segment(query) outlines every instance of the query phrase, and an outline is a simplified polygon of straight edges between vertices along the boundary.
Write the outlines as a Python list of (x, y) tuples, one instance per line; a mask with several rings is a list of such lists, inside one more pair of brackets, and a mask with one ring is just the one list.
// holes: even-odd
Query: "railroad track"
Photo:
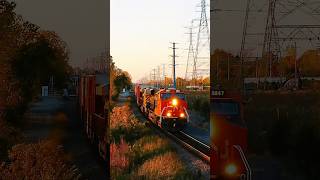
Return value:
[(151, 128), (155, 129), (159, 132), (166, 135), (167, 136), (182, 146), (187, 150), (196, 156), (197, 156), (201, 159), (208, 164), (210, 163), (210, 146), (185, 133), (181, 131), (175, 132), (170, 132), (160, 128), (151, 122), (150, 121), (146, 121), (148, 122), (146, 125)]

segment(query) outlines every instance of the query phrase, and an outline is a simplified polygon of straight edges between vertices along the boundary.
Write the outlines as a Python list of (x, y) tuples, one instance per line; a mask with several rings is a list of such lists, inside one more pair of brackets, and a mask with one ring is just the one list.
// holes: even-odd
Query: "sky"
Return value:
[(87, 58), (95, 57), (105, 51), (107, 32), (107, 1), (99, 0), (14, 0), (17, 4), (16, 12), (24, 17), (24, 19), (39, 26), (44, 30), (56, 31), (60, 37), (67, 43), (70, 50), (70, 64), (74, 66), (82, 65)]
[[(188, 29), (184, 27), (190, 26), (192, 20), (200, 17), (199, 6), (201, 0), (134, 0), (111, 0), (111, 54), (115, 62), (116, 66), (130, 73), (134, 82), (146, 76), (150, 77), (150, 71), (160, 65), (162, 75), (162, 64), (166, 64), (165, 73), (167, 76), (171, 76), (172, 68), (169, 64), (172, 64), (172, 51), (170, 42), (177, 42), (177, 55), (179, 56), (177, 59), (177, 75), (184, 77), (186, 65), (187, 51), (188, 34)], [(209, 6), (208, 8), (208, 18), (209, 16)]]

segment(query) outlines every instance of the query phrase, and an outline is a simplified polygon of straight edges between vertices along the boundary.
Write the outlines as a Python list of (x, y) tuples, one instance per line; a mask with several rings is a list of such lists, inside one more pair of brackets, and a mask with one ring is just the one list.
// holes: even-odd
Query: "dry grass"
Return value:
[(148, 179), (175, 179), (175, 178), (180, 172), (184, 170), (184, 167), (181, 161), (177, 158), (177, 154), (173, 152), (169, 152), (164, 154), (156, 156), (155, 157), (144, 162), (138, 169), (136, 173), (137, 176), (141, 178), (142, 177)]
[[(155, 139), (151, 142), (148, 142), (144, 144), (143, 144), (141, 149), (143, 153), (146, 153), (153, 152), (162, 148), (170, 146), (169, 145), (169, 144), (167, 140), (157, 137), (153, 136), (154, 137), (150, 139)], [(139, 141), (142, 141), (143, 142), (145, 138), (146, 138), (148, 137), (143, 137), (143, 139), (139, 140), (137, 143), (141, 143)]]
[(17, 145), (12, 148), (9, 153), (10, 163), (2, 163), (0, 170), (0, 179), (6, 180), (19, 179), (29, 179), (33, 180), (40, 179), (46, 180), (75, 179), (79, 179), (80, 175), (75, 168), (66, 162), (66, 156), (63, 151), (62, 147), (57, 144), (53, 141), (45, 140), (47, 141), (40, 141), (39, 143), (29, 144), (21, 144)]
[(130, 151), (130, 147), (122, 138), (119, 145), (112, 143), (110, 146), (110, 165), (112, 169), (112, 175), (114, 176), (118, 176), (129, 167), (129, 158), (128, 156)]

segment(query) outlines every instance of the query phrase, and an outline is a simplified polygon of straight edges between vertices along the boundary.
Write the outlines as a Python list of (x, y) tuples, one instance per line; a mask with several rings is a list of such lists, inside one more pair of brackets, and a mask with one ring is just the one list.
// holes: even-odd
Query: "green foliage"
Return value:
[[(65, 56), (58, 54), (61, 53), (59, 49), (55, 49), (45, 37), (40, 37), (36, 42), (23, 46), (17, 53), (15, 57), (12, 62), (12, 68), (16, 78), (19, 80), (21, 87), (23, 91), (23, 97), (27, 98), (31, 98), (37, 95), (39, 88), (41, 84), (47, 84), (51, 76), (53, 76), (57, 87), (62, 88), (65, 84), (69, 73), (70, 67), (67, 62)], [(57, 47), (60, 48), (65, 48), (63, 47)]]
[(117, 74), (116, 72), (114, 78), (112, 82), (113, 82), (113, 88), (114, 86), (113, 92), (114, 90), (112, 97), (113, 100), (116, 100), (118, 97), (123, 88), (131, 89), (132, 83), (130, 74), (128, 72), (117, 69)]
[(209, 120), (210, 112), (210, 108), (209, 103), (210, 105), (209, 96), (209, 92), (190, 92), (185, 96), (187, 96), (186, 100), (187, 100), (188, 105), (190, 109), (198, 112), (204, 117)]
[(131, 81), (130, 77), (129, 77), (124, 73), (122, 73), (116, 77), (114, 81), (114, 83), (118, 91), (119, 91), (124, 88), (126, 87), (130, 87), (131, 85)]

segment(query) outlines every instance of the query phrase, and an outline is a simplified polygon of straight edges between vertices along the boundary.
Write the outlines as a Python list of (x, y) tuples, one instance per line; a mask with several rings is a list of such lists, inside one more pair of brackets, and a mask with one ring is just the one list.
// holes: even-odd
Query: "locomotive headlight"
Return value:
[(180, 118), (184, 118), (185, 116), (185, 114), (184, 113), (180, 113)]
[(179, 105), (178, 104), (178, 100), (177, 99), (173, 99), (172, 101), (172, 105), (175, 106)]
[(172, 114), (169, 112), (165, 115), (167, 115), (167, 117), (171, 117)]
[(232, 176), (233, 174), (234, 176), (237, 171), (237, 168), (235, 164), (228, 164), (225, 168), (225, 172), (226, 174)]

